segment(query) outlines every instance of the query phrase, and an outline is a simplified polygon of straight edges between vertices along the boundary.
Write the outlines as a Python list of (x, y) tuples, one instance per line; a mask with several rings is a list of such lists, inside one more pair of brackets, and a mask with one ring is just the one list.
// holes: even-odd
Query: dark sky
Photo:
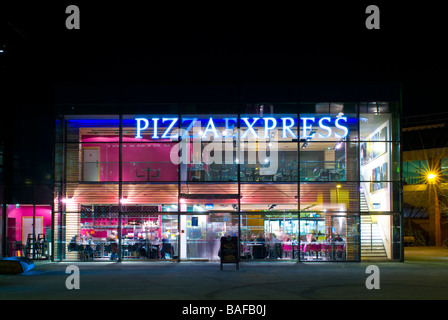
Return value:
[[(397, 2), (393, 5), (377, 1), (380, 10), (380, 30), (366, 30), (365, 23), (367, 2), (339, 4), (313, 1), (313, 6), (292, 2), (281, 4), (257, 1), (250, 5), (239, 2), (208, 2), (179, 6), (175, 1), (157, 5), (149, 2), (111, 4), (107, 2), (94, 5), (89, 3), (60, 1), (53, 4), (20, 4), (13, 8), (2, 9), (0, 44), (7, 44), (6, 53), (1, 57), (3, 66), (21, 83), (26, 78), (29, 84), (67, 83), (190, 84), (274, 84), (396, 81), (403, 82), (403, 99), (405, 114), (444, 112), (444, 94), (446, 86), (447, 55), (443, 8)], [(67, 30), (65, 26), (65, 7), (74, 3), (80, 8), (81, 30)]]

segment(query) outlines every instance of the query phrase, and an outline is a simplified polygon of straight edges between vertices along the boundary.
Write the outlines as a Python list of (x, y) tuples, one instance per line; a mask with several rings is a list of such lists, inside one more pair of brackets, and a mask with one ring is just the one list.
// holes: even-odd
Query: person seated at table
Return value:
[(93, 259), (93, 255), (94, 251), (93, 246), (94, 244), (92, 236), (90, 233), (87, 233), (85, 238), (83, 241), (84, 248), (87, 259)]
[(336, 234), (332, 239), (332, 241), (339, 242), (343, 242), (342, 236), (341, 238), (339, 234)]
[(111, 255), (110, 260), (116, 260), (118, 255), (118, 249), (117, 236), (117, 232), (114, 230), (106, 239), (109, 243), (110, 241)]
[(308, 243), (312, 242), (313, 236), (314, 235), (310, 233), (306, 235), (306, 242), (308, 242)]
[(81, 243), (82, 245), (82, 240), (81, 236), (77, 234), (78, 235), (73, 236), (68, 245), (68, 251), (81, 251), (79, 250)]

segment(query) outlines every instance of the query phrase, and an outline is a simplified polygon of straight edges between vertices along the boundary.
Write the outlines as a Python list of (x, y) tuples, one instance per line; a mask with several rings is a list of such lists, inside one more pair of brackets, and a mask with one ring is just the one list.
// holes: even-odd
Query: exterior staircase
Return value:
[[(370, 215), (361, 215), (361, 257), (369, 259), (370, 258), (387, 258), (387, 254), (384, 245), (381, 235), (381, 232), (377, 224), (374, 221), (373, 223)], [(365, 213), (369, 211), (369, 209), (363, 193), (361, 193), (361, 201), (360, 205), (361, 213)]]

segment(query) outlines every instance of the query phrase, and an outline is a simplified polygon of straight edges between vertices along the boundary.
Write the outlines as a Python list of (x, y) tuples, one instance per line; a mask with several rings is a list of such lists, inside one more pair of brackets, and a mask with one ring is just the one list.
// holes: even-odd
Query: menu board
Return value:
[(221, 237), (220, 257), (221, 259), (221, 271), (222, 269), (222, 265), (225, 263), (236, 263), (237, 269), (239, 269), (238, 248), (238, 242), (237, 237), (234, 237), (228, 236), (226, 237)]

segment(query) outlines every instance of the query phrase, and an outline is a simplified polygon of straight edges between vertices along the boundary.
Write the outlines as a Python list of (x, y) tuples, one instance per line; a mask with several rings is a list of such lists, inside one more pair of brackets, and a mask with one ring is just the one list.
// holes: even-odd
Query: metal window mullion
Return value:
[(119, 186), (118, 195), (118, 261), (121, 262), (122, 260), (122, 243), (121, 239), (122, 235), (122, 205), (121, 200), (123, 195), (122, 184), (122, 151), (123, 133), (122, 126), (123, 120), (123, 116), (120, 112), (119, 119), (119, 183), (118, 188)]

